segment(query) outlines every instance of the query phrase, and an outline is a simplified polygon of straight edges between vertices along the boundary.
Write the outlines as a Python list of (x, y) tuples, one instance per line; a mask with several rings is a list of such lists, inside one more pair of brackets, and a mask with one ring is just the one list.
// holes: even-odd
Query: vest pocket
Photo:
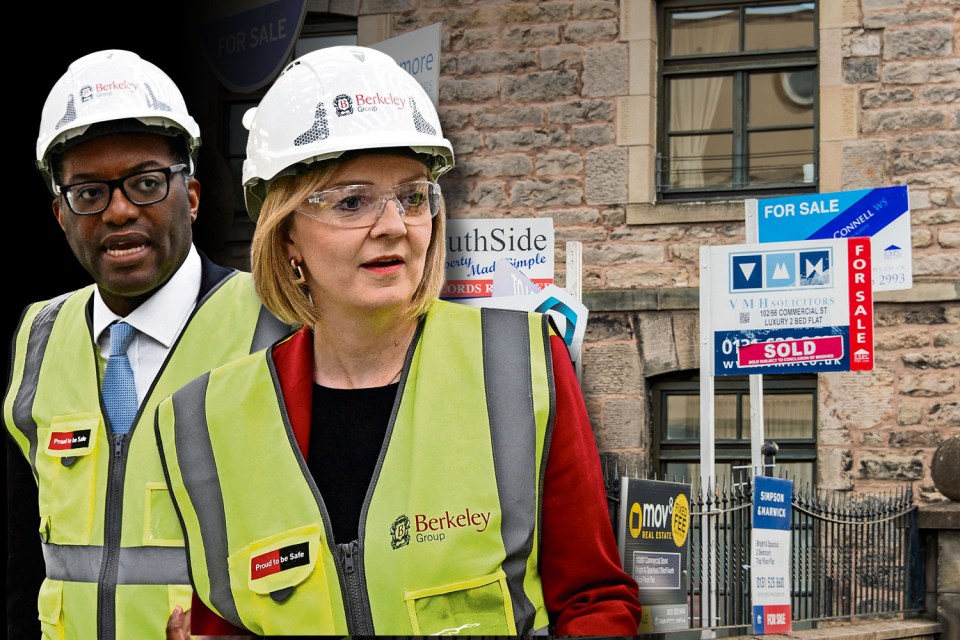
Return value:
[(37, 429), (38, 454), (36, 458), (36, 466), (40, 482), (38, 491), (40, 515), (47, 519), (50, 541), (59, 544), (89, 545), (92, 533), (94, 508), (97, 497), (98, 463), (98, 435), (101, 431), (102, 419), (98, 412), (55, 416), (51, 422), (51, 426)]
[(183, 533), (179, 521), (168, 487), (165, 483), (148, 482), (145, 488), (143, 546), (155, 546), (180, 547), (184, 545)]
[(255, 541), (239, 549), (228, 557), (231, 589), (242, 624), (256, 634), (270, 636), (305, 632), (328, 634), (341, 629), (336, 625), (337, 613), (332, 604), (324, 572), (324, 560), (320, 558), (321, 529), (316, 523), (287, 530)]
[(63, 640), (64, 632), (62, 617), (63, 581), (54, 580), (47, 578), (43, 582), (40, 588), (38, 598), (38, 616), (41, 628), (41, 637), (45, 640)]
[(414, 635), (517, 635), (505, 573), (498, 571), (493, 574), (472, 580), (405, 593), (405, 599)]
[(236, 585), (261, 595), (269, 595), (279, 603), (287, 599), (295, 588), (309, 577), (317, 567), (320, 544), (320, 529), (318, 525), (312, 524), (282, 532), (256, 541), (230, 555), (228, 559), (231, 580)]

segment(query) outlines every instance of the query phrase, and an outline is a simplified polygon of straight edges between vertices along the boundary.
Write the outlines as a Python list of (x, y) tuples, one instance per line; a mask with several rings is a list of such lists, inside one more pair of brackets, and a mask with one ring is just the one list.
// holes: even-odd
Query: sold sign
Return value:
[(738, 366), (742, 367), (771, 365), (802, 362), (816, 362), (826, 360), (836, 360), (843, 357), (843, 336), (825, 336), (795, 340), (783, 340), (751, 344), (739, 345), (737, 353), (738, 359)]

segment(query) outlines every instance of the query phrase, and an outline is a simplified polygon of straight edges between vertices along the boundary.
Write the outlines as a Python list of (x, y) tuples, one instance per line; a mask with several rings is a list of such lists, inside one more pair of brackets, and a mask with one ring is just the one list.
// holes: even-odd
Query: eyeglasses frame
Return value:
[[(407, 224), (406, 209), (397, 197), (396, 188), (411, 184), (425, 183), (429, 185), (431, 190), (435, 190), (438, 201), (436, 212), (431, 207), (428, 219), (433, 220), (440, 212), (439, 200), (441, 196), (441, 186), (435, 181), (427, 179), (419, 180), (412, 180), (395, 185), (391, 188), (389, 197), (381, 192), (376, 216), (371, 224), (356, 226), (343, 226), (318, 217), (297, 207), (296, 211), (314, 220), (337, 228), (352, 229), (370, 228), (376, 225), (382, 216), (387, 202), (391, 200), (395, 202), (402, 220)], [(316, 195), (335, 192), (339, 190), (360, 187), (367, 188), (372, 185), (352, 184), (334, 187), (327, 189), (323, 189), (312, 192), (308, 198)], [(429, 206), (430, 193), (427, 197)]]
[[(118, 187), (128, 201), (137, 206), (147, 206), (161, 202), (169, 196), (171, 176), (190, 167), (189, 163), (177, 163), (167, 167), (153, 168), (141, 170), (116, 179), (108, 180), (86, 180), (65, 185), (57, 185), (57, 194), (63, 196), (70, 210), (74, 215), (83, 216), (97, 215), (101, 214), (109, 208), (114, 192)], [(150, 173), (163, 173), (166, 179), (166, 190), (163, 196), (158, 199), (147, 202), (138, 202), (129, 196), (124, 185), (125, 181), (136, 176)], [(108, 195), (105, 206), (97, 211), (80, 213), (75, 210), (69, 194), (70, 190), (76, 187), (92, 184), (106, 184), (108, 189)]]

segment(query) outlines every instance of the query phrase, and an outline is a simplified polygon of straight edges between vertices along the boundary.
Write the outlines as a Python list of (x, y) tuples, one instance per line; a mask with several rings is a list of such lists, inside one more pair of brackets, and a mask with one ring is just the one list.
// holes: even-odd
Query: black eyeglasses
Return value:
[(169, 192), (169, 181), (171, 174), (187, 169), (188, 165), (183, 162), (169, 167), (141, 171), (113, 180), (75, 183), (59, 187), (59, 192), (64, 195), (71, 211), (77, 215), (96, 215), (106, 210), (110, 204), (114, 190), (119, 187), (127, 199), (135, 205), (143, 206), (157, 203), (165, 199)]

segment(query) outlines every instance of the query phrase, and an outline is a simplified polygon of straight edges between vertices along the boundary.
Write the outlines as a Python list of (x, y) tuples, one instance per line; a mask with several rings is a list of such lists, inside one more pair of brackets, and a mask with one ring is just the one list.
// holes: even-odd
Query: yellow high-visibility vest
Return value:
[(272, 344), (292, 330), (263, 309), (248, 273), (233, 271), (210, 291), (199, 303), (144, 400), (129, 433), (121, 436), (107, 431), (100, 396), (101, 362), (91, 329), (88, 311), (94, 285), (26, 308), (15, 337), (10, 386), (2, 404), (6, 427), (31, 465), (38, 484), (40, 530), (46, 572), (37, 603), (43, 637), (88, 640), (164, 638), (166, 622), (175, 605), (190, 607), (192, 592), (189, 582), (182, 532), (163, 474), (152, 424), (158, 401), (209, 369)]
[(194, 381), (160, 404), (157, 415), (158, 438), (174, 498), (185, 528), (193, 585), (206, 605), (233, 624), (259, 634), (514, 635), (531, 633), (548, 627), (538, 563), (541, 491), (555, 406), (548, 322), (542, 314), (486, 309), (438, 301), (419, 326), (408, 354), (384, 445), (362, 513), (358, 541), (335, 541), (326, 511), (288, 422), (270, 350), (233, 362)]

